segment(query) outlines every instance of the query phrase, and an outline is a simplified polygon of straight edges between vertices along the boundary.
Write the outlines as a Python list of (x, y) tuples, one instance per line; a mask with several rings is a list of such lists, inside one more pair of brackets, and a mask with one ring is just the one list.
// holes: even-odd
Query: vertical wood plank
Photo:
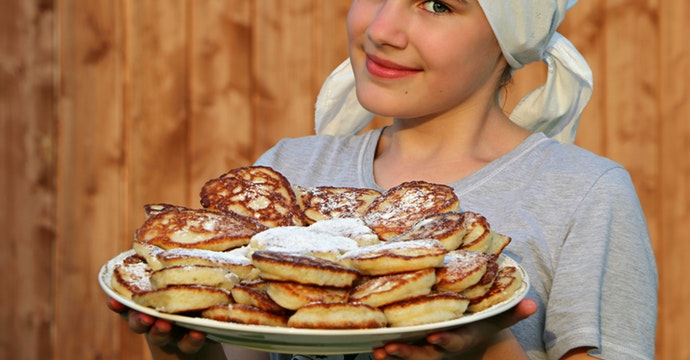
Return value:
[(252, 3), (242, 0), (205, 0), (190, 2), (191, 29), (190, 36), (190, 94), (191, 118), (189, 131), (191, 178), (190, 187), (191, 204), (198, 206), (197, 196), (204, 183), (229, 169), (250, 164), (254, 161), (252, 149), (253, 144), (251, 64), (253, 25), (250, 21)]
[(314, 73), (312, 87), (312, 94), (314, 102), (323, 82), (333, 69), (348, 57), (348, 44), (346, 24), (346, 19), (349, 8), (350, 1), (344, 0), (337, 0), (333, 1), (315, 1), (314, 22), (314, 30), (311, 35), (311, 41), (315, 59)]
[(188, 192), (189, 168), (188, 140), (189, 120), (187, 7), (185, 0), (158, 0), (154, 1), (129, 1), (131, 8), (128, 14), (126, 59), (127, 79), (127, 98), (126, 106), (130, 192), (130, 202), (128, 207), (132, 212), (129, 228), (133, 230), (144, 221), (143, 206), (148, 203), (163, 202), (191, 206), (191, 196)]
[(65, 0), (58, 3), (59, 29), (59, 66), (57, 70), (60, 84), (58, 95), (59, 143), (58, 148), (58, 240), (56, 252), (56, 276), (46, 281), (46, 287), (54, 284), (56, 321), (53, 333), (56, 350), (55, 359), (102, 358), (120, 352), (117, 331), (123, 321), (104, 306), (105, 297), (96, 280), (96, 274), (105, 261), (121, 250), (120, 244), (125, 235), (125, 219), (126, 209), (123, 202), (126, 194), (126, 180), (122, 105), (123, 101), (121, 55), (122, 35), (120, 25), (122, 14), (119, 2), (96, 2), (85, 0)]
[(54, 91), (53, 70), (55, 47), (52, 36), (55, 17), (52, 1), (35, 2), (13, 0), (4, 2), (0, 16), (0, 200), (0, 228), (4, 230), (0, 245), (0, 288), (5, 291), (0, 301), (0, 359), (46, 359), (55, 356), (51, 333), (55, 318), (53, 308), (54, 294), (52, 286), (56, 268), (54, 253), (57, 234), (55, 207), (56, 198), (55, 123), (53, 96)]
[[(184, 0), (156, 0), (152, 1), (127, 1), (127, 12), (124, 24), (126, 30), (124, 59), (126, 76), (125, 97), (123, 108), (125, 119), (125, 147), (127, 155), (127, 234), (120, 239), (124, 249), (130, 248), (134, 231), (144, 222), (143, 206), (148, 203), (163, 202), (187, 206), (193, 206), (188, 184), (190, 175), (189, 132), (189, 100), (188, 3)], [(121, 330), (123, 353), (121, 358), (148, 358), (148, 351), (143, 336), (134, 334), (123, 324)]]
[(687, 283), (685, 276), (688, 272), (687, 254), (690, 253), (690, 244), (687, 240), (687, 229), (690, 229), (690, 122), (687, 117), (690, 112), (690, 44), (687, 39), (690, 29), (687, 20), (690, 16), (690, 6), (687, 1), (664, 1), (661, 5), (659, 22), (660, 56), (660, 65), (659, 124), (661, 128), (659, 140), (661, 149), (659, 160), (661, 171), (659, 175), (660, 198), (659, 232), (655, 242), (660, 276), (659, 317), (657, 343), (657, 355), (659, 359), (690, 359), (690, 347), (685, 339), (690, 325), (690, 289), (686, 286), (680, 285)]
[(619, 0), (605, 2), (607, 18), (604, 32), (607, 53), (605, 69), (606, 77), (604, 88), (606, 95), (604, 114), (606, 121), (606, 150), (605, 155), (621, 163), (630, 171), (643, 207), (646, 211), (650, 234), (653, 240), (659, 239), (659, 201), (660, 187), (657, 182), (660, 171), (658, 160), (660, 148), (659, 137), (660, 124), (658, 99), (659, 89), (659, 69), (658, 54), (659, 40), (658, 19), (659, 15), (656, 0), (639, 0), (635, 1)]
[(255, 86), (254, 93), (255, 157), (283, 137), (293, 137), (311, 133), (313, 118), (309, 121), (305, 120), (305, 113), (313, 114), (314, 95), (312, 74), (315, 64), (312, 34), (314, 30), (313, 16), (315, 0), (296, 0), (287, 2), (280, 0), (262, 0), (254, 3), (255, 8), (253, 20), (255, 35), (253, 42), (252, 80)]

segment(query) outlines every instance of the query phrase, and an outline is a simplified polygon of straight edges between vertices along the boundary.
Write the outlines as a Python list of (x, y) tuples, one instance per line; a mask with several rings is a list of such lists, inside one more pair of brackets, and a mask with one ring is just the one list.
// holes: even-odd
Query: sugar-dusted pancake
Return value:
[(479, 282), (486, 272), (490, 262), (494, 261), (494, 256), (483, 253), (460, 250), (454, 250), (447, 254), (441, 267), (437, 268), (436, 273), (437, 278), (435, 286), (435, 289), (445, 291), (456, 292), (460, 292), (473, 286)]
[(431, 214), (419, 220), (407, 231), (397, 236), (393, 237), (390, 241), (403, 241), (421, 239), (435, 239), (441, 242), (447, 250), (454, 250), (461, 246), (465, 235), (468, 232), (463, 224), (464, 216), (464, 212), (455, 211), (447, 212)]
[(499, 270), (499, 266), (494, 257), (492, 257), (487, 264), (487, 267), (485, 273), (477, 283), (461, 291), (460, 294), (466, 297), (472, 301), (474, 301), (484, 296), (489, 290), (493, 284), (495, 280)]
[(307, 187), (293, 186), (297, 195), (298, 200), (308, 223), (313, 223), (322, 220), (338, 218), (358, 218), (363, 216), (370, 203), (381, 195), (379, 191), (372, 189), (345, 187), (322, 186), (320, 187)]
[(126, 298), (131, 299), (132, 295), (138, 293), (153, 289), (150, 281), (150, 276), (152, 269), (144, 259), (138, 255), (134, 254), (123, 259), (121, 263), (115, 265), (111, 279), (111, 287), (118, 293)]
[(381, 242), (377, 235), (367, 226), (361, 218), (335, 218), (333, 219), (322, 220), (309, 225), (309, 230), (313, 232), (347, 237), (353, 240), (361, 247), (377, 244)]
[(189, 248), (222, 251), (242, 246), (248, 243), (251, 236), (266, 228), (249, 218), (240, 215), (204, 209), (194, 209), (169, 205), (158, 205), (162, 207), (155, 211), (150, 211), (150, 215), (136, 232), (135, 242), (151, 244), (165, 249), (178, 248)]
[(311, 255), (333, 261), (337, 260), (339, 256), (348, 251), (360, 248), (358, 244), (355, 240), (347, 237), (311, 231), (310, 227), (298, 226), (286, 226), (268, 229), (253, 236), (250, 240), (247, 247), (250, 255), (255, 251), (268, 250), (288, 252)]
[(240, 248), (229, 251), (215, 251), (199, 249), (175, 248), (165, 250), (149, 244), (141, 244), (135, 243), (133, 247), (137, 254), (145, 258), (148, 263), (155, 271), (167, 267), (185, 265), (203, 265), (223, 268), (237, 275), (242, 280), (251, 280), (256, 278), (258, 273), (255, 269), (243, 248)]
[(341, 256), (339, 262), (351, 266), (359, 271), (362, 275), (379, 275), (413, 271), (428, 268), (432, 268), (441, 266), (447, 251), (438, 240), (430, 239), (423, 239), (419, 240), (415, 240), (395, 242), (386, 242), (374, 245), (364, 247), (348, 252)]
[(431, 268), (403, 273), (373, 277), (352, 289), (349, 301), (352, 302), (364, 303), (372, 306), (377, 307), (403, 300), (409, 298), (430, 293), (436, 280), (435, 273), (435, 269)]
[(366, 224), (383, 240), (388, 240), (407, 231), (418, 221), (431, 214), (458, 210), (460, 205), (459, 200), (452, 187), (421, 181), (412, 181), (403, 183), (386, 191), (371, 203), (363, 218)]
[(218, 177), (207, 181), (202, 188), (200, 194), (202, 207), (211, 209), (240, 214), (254, 219), (268, 227), (299, 225), (305, 225), (304, 216), (297, 201), (296, 196), (291, 185), (287, 179), (277, 171), (269, 167), (259, 166), (247, 166), (230, 170)]

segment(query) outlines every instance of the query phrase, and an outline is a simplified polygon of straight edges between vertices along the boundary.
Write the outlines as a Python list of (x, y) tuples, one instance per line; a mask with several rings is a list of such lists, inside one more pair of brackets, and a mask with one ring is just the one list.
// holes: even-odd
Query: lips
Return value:
[(395, 79), (407, 77), (418, 73), (422, 70), (405, 66), (371, 55), (367, 55), (366, 60), (366, 67), (368, 72), (373, 76), (386, 79)]

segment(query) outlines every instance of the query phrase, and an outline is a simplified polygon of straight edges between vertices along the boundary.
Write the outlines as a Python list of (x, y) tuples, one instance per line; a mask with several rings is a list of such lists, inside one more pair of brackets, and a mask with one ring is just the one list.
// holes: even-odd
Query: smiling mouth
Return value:
[(382, 59), (372, 55), (367, 55), (366, 60), (366, 67), (368, 72), (373, 76), (386, 79), (395, 79), (407, 77), (421, 72), (421, 69), (406, 67), (393, 62)]

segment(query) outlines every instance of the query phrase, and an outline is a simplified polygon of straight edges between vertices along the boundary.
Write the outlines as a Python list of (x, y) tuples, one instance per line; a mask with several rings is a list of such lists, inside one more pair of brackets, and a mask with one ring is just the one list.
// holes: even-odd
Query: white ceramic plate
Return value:
[(158, 312), (151, 308), (141, 306), (119, 294), (110, 287), (113, 268), (126, 257), (132, 255), (134, 251), (130, 250), (120, 254), (105, 264), (99, 272), (99, 282), (104, 291), (111, 297), (132, 309), (160, 318), (169, 320), (183, 327), (205, 332), (210, 339), (240, 347), (269, 352), (311, 354), (346, 354), (370, 352), (373, 348), (389, 342), (411, 342), (425, 338), (427, 334), (457, 327), (499, 314), (514, 306), (525, 297), (529, 288), (529, 279), (523, 269), (512, 259), (504, 255), (499, 258), (499, 265), (504, 266), (515, 266), (523, 275), (523, 286), (512, 297), (481, 312), (470, 314), (454, 320), (416, 326), (374, 329), (336, 330), (303, 329), (229, 323), (200, 318)]

